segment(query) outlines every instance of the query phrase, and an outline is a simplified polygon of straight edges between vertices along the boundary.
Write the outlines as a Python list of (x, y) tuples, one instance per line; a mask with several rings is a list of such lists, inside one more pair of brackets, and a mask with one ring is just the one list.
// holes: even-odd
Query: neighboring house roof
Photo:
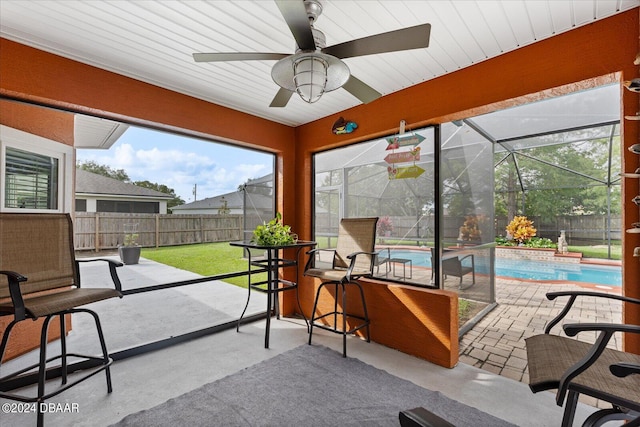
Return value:
[(174, 199), (171, 195), (154, 190), (138, 186), (112, 178), (97, 174), (78, 168), (76, 168), (76, 182), (75, 195), (87, 194), (98, 195), (100, 194), (112, 196), (123, 196), (128, 198), (133, 197), (160, 199)]
[[(217, 210), (223, 207), (225, 200), (227, 203), (227, 209), (243, 209), (244, 195), (242, 191), (237, 191), (196, 201), (171, 208), (172, 212), (181, 211), (209, 209), (217, 212)], [(249, 208), (266, 209), (272, 209), (273, 201), (272, 197), (259, 194), (247, 193), (247, 205)]]

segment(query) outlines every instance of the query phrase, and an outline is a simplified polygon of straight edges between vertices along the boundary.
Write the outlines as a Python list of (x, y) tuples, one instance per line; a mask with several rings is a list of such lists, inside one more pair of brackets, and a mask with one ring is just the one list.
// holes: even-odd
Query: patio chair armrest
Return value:
[(640, 325), (624, 324), (602, 323), (576, 323), (570, 324), (563, 325), (563, 329), (568, 336), (572, 337), (576, 335), (580, 332), (595, 331), (607, 331), (612, 333), (617, 332), (640, 333)]
[(610, 365), (610, 369), (611, 373), (617, 377), (625, 377), (629, 375), (636, 374), (640, 374), (640, 365), (629, 363), (625, 363), (622, 362)]
[(319, 248), (315, 248), (306, 252), (306, 254), (310, 256), (309, 257), (306, 262), (304, 270), (306, 271), (315, 266), (315, 255), (319, 253), (320, 252), (333, 252), (335, 257), (336, 250), (334, 249)]
[(629, 303), (640, 304), (640, 299), (637, 299), (619, 295), (600, 292), (584, 291), (560, 291), (556, 292), (550, 292), (546, 294), (547, 299), (552, 300), (556, 299), (558, 297), (569, 296), (569, 299), (560, 313), (554, 318), (553, 318), (545, 328), (545, 333), (549, 333), (551, 329), (563, 319), (568, 313), (575, 302), (578, 296), (582, 296), (604, 298), (613, 299)]
[(13, 280), (17, 282), (23, 282), (29, 280), (24, 276), (18, 273), (13, 271), (3, 270), (4, 271), (0, 271), (0, 274), (4, 275), (8, 277), (10, 281)]
[(556, 399), (558, 406), (562, 406), (570, 384), (573, 379), (591, 366), (600, 356), (605, 350), (608, 343), (615, 332), (623, 332), (640, 333), (640, 325), (620, 324), (596, 323), (582, 323), (580, 324), (568, 324), (563, 326), (565, 333), (571, 337), (580, 332), (587, 331), (601, 331), (595, 342), (583, 358), (577, 362), (566, 371), (560, 379)]
[[(123, 263), (109, 259), (103, 258), (96, 258), (92, 259), (76, 259), (75, 262), (78, 267), (80, 262), (84, 262), (103, 261), (108, 263), (109, 270), (111, 278), (116, 290), (122, 293), (122, 286), (116, 268), (121, 267), (124, 265)], [(81, 286), (80, 275), (78, 272), (77, 285), (79, 289)]]
[(474, 267), (475, 261), (474, 254), (470, 254), (463, 256), (459, 258), (461, 262), (466, 259), (469, 258), (471, 259), (471, 263), (472, 267)]
[(10, 295), (12, 301), (14, 312), (14, 316), (16, 320), (24, 320), (26, 317), (26, 312), (22, 295), (20, 288), (20, 283), (24, 282), (28, 280), (25, 276), (13, 271), (3, 270), (5, 271), (0, 271), (0, 274), (7, 276), (8, 280), (9, 289)]
[(350, 264), (345, 275), (347, 281), (351, 280), (352, 273), (358, 256), (367, 255), (371, 256), (371, 261), (368, 273), (359, 273), (355, 276), (362, 276), (368, 274), (370, 275), (373, 274), (373, 270), (375, 263), (375, 259), (380, 253), (376, 251), (373, 252), (359, 251), (357, 252), (353, 252), (346, 257), (350, 260)]

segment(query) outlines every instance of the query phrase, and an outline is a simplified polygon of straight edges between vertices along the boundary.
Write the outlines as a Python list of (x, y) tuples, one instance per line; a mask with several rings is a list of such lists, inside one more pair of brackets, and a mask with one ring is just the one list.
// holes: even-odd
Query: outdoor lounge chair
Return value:
[[(640, 304), (640, 300), (618, 295), (581, 291), (549, 292), (546, 297), (550, 300), (566, 295), (570, 298), (564, 308), (547, 326), (544, 333), (526, 339), (526, 346), (531, 390), (535, 393), (544, 390), (557, 389), (556, 400), (559, 407), (565, 404), (562, 426), (572, 426), (579, 395), (584, 394), (611, 403), (612, 408), (597, 411), (587, 419), (583, 426), (598, 426), (610, 420), (626, 420), (631, 421), (624, 426), (640, 426), (640, 355), (620, 351), (605, 347), (615, 332), (640, 333), (640, 325), (595, 323), (567, 324), (562, 326), (567, 336), (563, 336), (550, 334), (550, 330), (564, 318), (570, 310), (577, 297), (588, 297), (616, 299), (629, 304)], [(600, 332), (594, 344), (584, 342), (571, 338), (584, 331)]]
[[(108, 264), (114, 288), (81, 288), (78, 261), (97, 261), (95, 260), (74, 260), (73, 227), (69, 214), (0, 213), (0, 316), (13, 316), (4, 332), (0, 346), (0, 365), (8, 344), (11, 331), (17, 323), (27, 320), (43, 319), (40, 340), (40, 354), (38, 363), (4, 376), (0, 380), (0, 397), (25, 402), (35, 402), (37, 409), (37, 425), (43, 426), (43, 414), (42, 405), (47, 399), (104, 370), (106, 375), (108, 393), (112, 391), (109, 367), (112, 362), (108, 353), (97, 313), (79, 306), (114, 297), (121, 297), (121, 285), (115, 269), (122, 263), (104, 259)], [(87, 313), (94, 317), (102, 354), (98, 356), (89, 356), (66, 352), (67, 315), (81, 312)], [(59, 318), (61, 354), (57, 356), (47, 358), (48, 326), (54, 318)], [(29, 396), (10, 392), (16, 389), (37, 382), (37, 396)], [(57, 376), (61, 377), (61, 385), (50, 391), (46, 391), (46, 380)], [(79, 368), (83, 372), (67, 377)], [(57, 359), (61, 362), (56, 366), (52, 366)]]
[[(449, 276), (459, 277), (459, 285), (462, 290), (462, 283), (464, 275), (471, 273), (472, 275), (472, 282), (464, 288), (472, 287), (475, 283), (475, 262), (474, 255), (470, 254), (460, 257), (454, 252), (456, 251), (445, 250), (441, 261), (442, 271), (445, 279)], [(435, 247), (431, 248), (432, 265), (435, 258)], [(470, 260), (470, 265), (464, 265), (463, 262), (466, 258)], [(432, 278), (433, 280), (433, 269), (432, 267)]]
[[(354, 333), (362, 328), (366, 328), (366, 340), (370, 342), (369, 319), (363, 290), (357, 278), (373, 275), (374, 262), (377, 256), (374, 250), (375, 245), (377, 217), (372, 218), (345, 218), (341, 220), (340, 224), (336, 249), (315, 249), (307, 252), (310, 256), (305, 269), (305, 275), (321, 279), (321, 283), (317, 290), (310, 322), (309, 339), (310, 345), (314, 326), (343, 335), (343, 357), (346, 357), (346, 336)], [(332, 286), (334, 303), (332, 312), (316, 314), (322, 290), (329, 286)], [(352, 307), (347, 304), (347, 285), (354, 287), (359, 291), (362, 314), (354, 312)], [(327, 268), (316, 268), (315, 263), (316, 255), (324, 251), (332, 252), (331, 266)], [(326, 318), (330, 324), (323, 323)]]

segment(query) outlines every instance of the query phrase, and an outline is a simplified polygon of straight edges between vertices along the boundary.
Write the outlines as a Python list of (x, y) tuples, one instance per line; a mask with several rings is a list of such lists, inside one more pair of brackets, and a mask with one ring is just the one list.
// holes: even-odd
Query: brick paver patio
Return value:
[[(568, 298), (560, 298), (551, 302), (544, 296), (547, 292), (563, 290), (585, 290), (581, 286), (569, 284), (548, 284), (496, 279), (496, 299), (499, 305), (463, 336), (460, 342), (460, 362), (468, 364), (528, 384), (528, 374), (525, 345), (525, 338), (544, 332), (544, 327), (563, 307)], [(582, 297), (577, 299), (575, 305), (562, 323), (593, 322), (621, 322), (621, 302), (605, 299), (596, 299), (592, 297)], [(580, 340), (594, 342), (595, 333), (577, 335)], [(609, 346), (621, 349), (621, 336), (615, 336)], [(593, 406), (602, 406), (596, 399), (581, 398), (582, 401)], [(561, 326), (557, 324), (551, 332), (561, 333)]]

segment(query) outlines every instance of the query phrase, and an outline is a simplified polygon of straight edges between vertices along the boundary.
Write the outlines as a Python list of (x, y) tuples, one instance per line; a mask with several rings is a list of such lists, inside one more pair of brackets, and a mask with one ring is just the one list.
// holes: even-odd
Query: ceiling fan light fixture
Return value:
[(319, 100), (325, 91), (327, 80), (328, 63), (320, 57), (311, 54), (298, 58), (293, 64), (293, 75), (296, 91), (303, 100), (308, 103), (313, 103)]
[[(298, 93), (305, 102), (311, 103), (315, 102), (325, 93), (341, 88), (350, 79), (350, 71), (348, 67), (342, 60), (330, 55), (315, 51), (308, 52), (300, 52), (282, 59), (277, 62), (272, 69), (272, 78), (276, 84), (285, 89)], [(320, 92), (318, 85), (323, 85)]]

